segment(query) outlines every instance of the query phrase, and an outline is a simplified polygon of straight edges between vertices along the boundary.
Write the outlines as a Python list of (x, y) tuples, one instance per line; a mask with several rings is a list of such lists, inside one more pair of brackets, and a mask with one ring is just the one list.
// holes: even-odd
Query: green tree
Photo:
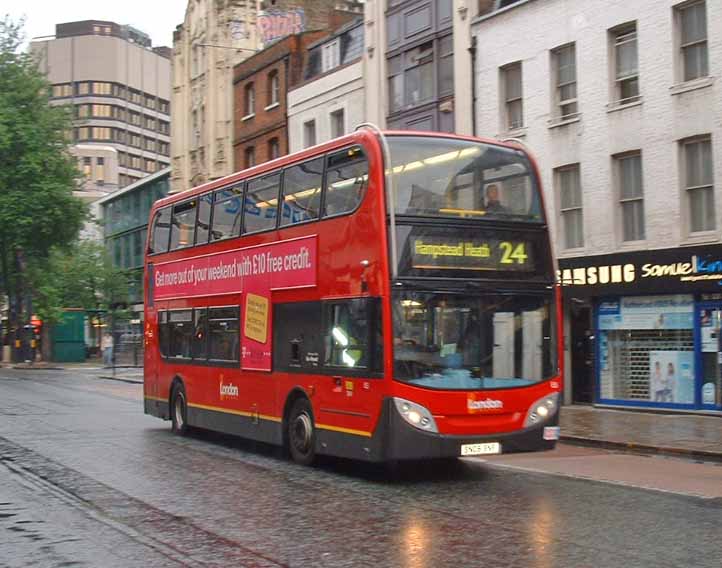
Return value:
[[(126, 311), (117, 309), (118, 304), (127, 304), (129, 293), (129, 274), (125, 271), (115, 268), (110, 258), (102, 244), (90, 241), (80, 241), (67, 248), (53, 248), (47, 258), (39, 262), (28, 262), (28, 279), (34, 283), (34, 310), (44, 323), (44, 330), (48, 330), (51, 325), (59, 321), (65, 308), (79, 308), (91, 313), (108, 325), (112, 317), (116, 322), (128, 318)], [(49, 356), (49, 339), (46, 334), (43, 342), (45, 359)], [(92, 343), (98, 343), (99, 337), (92, 337)]]
[(70, 108), (50, 105), (50, 85), (38, 69), (37, 63), (30, 53), (21, 52), (22, 26), (5, 17), (0, 23), (0, 286), (9, 299), (11, 327), (29, 319), (30, 313), (23, 314), (24, 301), (36, 286), (29, 277), (40, 273), (39, 268), (48, 261), (52, 249), (66, 249), (77, 237), (87, 214), (85, 205), (72, 194), (78, 183), (79, 175), (75, 158), (69, 153), (71, 125)]

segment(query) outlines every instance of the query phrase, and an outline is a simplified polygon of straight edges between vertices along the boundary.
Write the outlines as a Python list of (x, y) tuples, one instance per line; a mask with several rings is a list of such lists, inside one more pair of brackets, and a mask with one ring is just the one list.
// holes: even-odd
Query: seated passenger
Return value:
[(485, 208), (487, 213), (503, 213), (501, 214), (507, 213), (507, 208), (502, 205), (499, 198), (499, 190), (497, 184), (491, 184), (486, 187), (486, 195)]

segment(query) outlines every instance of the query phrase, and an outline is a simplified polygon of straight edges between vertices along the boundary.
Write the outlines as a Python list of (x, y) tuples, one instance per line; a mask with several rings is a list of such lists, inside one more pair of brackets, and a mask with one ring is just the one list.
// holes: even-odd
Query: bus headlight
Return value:
[(529, 427), (544, 421), (556, 412), (558, 405), (559, 393), (553, 393), (534, 402), (529, 409), (524, 423), (524, 427)]
[(397, 410), (406, 422), (418, 429), (430, 432), (438, 433), (438, 429), (434, 419), (428, 409), (420, 405), (405, 399), (394, 397), (393, 399)]

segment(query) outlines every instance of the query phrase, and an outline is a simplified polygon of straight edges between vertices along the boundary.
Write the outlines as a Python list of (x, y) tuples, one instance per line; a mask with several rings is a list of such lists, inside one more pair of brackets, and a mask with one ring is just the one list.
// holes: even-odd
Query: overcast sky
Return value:
[(12, 19), (17, 21), (20, 17), (25, 16), (25, 34), (27, 40), (40, 36), (55, 35), (55, 24), (81, 20), (109, 20), (121, 25), (128, 24), (150, 35), (154, 46), (172, 46), (172, 34), (175, 27), (183, 21), (187, 2), (183, 0), (11, 0), (2, 2), (0, 17), (9, 14)]

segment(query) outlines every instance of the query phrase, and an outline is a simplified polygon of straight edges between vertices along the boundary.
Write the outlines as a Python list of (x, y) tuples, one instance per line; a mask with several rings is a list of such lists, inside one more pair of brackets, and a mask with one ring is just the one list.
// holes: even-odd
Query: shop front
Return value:
[[(562, 285), (569, 340), (571, 383), (574, 401), (607, 405), (705, 410), (722, 410), (722, 245), (645, 251), (559, 260), (559, 278)], [(588, 392), (590, 400), (584, 400), (584, 392)]]

